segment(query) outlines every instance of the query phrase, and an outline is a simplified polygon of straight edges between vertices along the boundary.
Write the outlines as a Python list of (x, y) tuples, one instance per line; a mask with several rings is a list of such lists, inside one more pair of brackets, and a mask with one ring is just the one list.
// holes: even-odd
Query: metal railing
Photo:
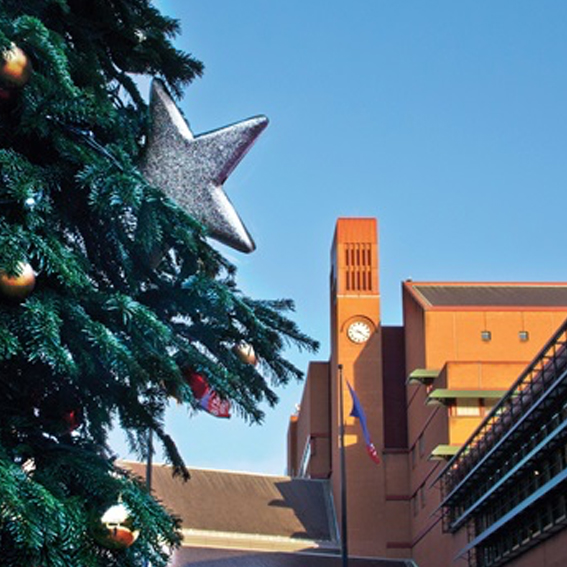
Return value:
[(484, 465), (495, 457), (498, 452), (506, 451), (505, 447), (522, 433), (549, 405), (544, 403), (546, 396), (550, 401), (560, 392), (553, 392), (554, 389), (561, 390), (557, 381), (561, 374), (567, 370), (567, 320), (558, 330), (483, 421), (442, 471), (436, 481), (441, 483), (442, 497), (442, 505), (447, 505), (454, 499), (462, 487), (478, 474)]

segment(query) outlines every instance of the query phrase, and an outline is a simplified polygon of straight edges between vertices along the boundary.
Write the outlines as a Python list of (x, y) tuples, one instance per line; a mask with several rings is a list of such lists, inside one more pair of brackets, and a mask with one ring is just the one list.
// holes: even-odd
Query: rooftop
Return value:
[[(250, 552), (234, 550), (202, 548), (182, 548), (176, 552), (171, 567), (288, 567), (340, 567), (342, 563), (341, 556), (319, 555), (304, 553), (280, 553)], [(415, 563), (409, 560), (382, 559), (376, 558), (357, 558), (349, 557), (349, 567), (415, 567)]]
[(403, 284), (425, 308), (432, 307), (529, 307), (552, 308), (567, 308), (567, 283), (521, 283), (517, 284), (505, 283), (447, 283), (415, 282), (407, 281)]
[[(323, 480), (297, 479), (288, 477), (213, 470), (190, 469), (191, 479), (187, 482), (172, 476), (171, 467), (166, 465), (153, 465), (152, 484), (154, 492), (166, 507), (181, 518), (186, 543), (210, 545), (251, 549), (276, 549), (287, 550), (320, 547), (337, 550), (338, 544), (328, 482)], [(144, 478), (145, 463), (125, 462), (122, 465)]]

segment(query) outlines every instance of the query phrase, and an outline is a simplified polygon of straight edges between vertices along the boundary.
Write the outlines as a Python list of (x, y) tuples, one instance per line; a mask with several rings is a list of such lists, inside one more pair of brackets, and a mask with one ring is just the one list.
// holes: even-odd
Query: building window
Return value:
[(499, 400), (497, 399), (482, 399), (484, 400), (479, 400), (481, 401), (482, 415), (488, 415), (492, 410)]
[(305, 478), (309, 476), (308, 472), (308, 468), (310, 463), (310, 461), (312, 454), (312, 441), (311, 437), (308, 437), (305, 444), (304, 449), (299, 468), (298, 476), (301, 478)]
[(425, 507), (426, 501), (425, 491), (425, 487), (426, 486), (422, 485), (419, 490), (420, 500), (421, 506), (422, 508)]
[(411, 450), (411, 453), (412, 467), (413, 469), (416, 465), (416, 453), (417, 453), (416, 449), (416, 445), (414, 444)]
[(486, 330), (482, 331), (481, 332), (481, 339), (486, 342), (491, 341), (491, 332)]
[(479, 399), (458, 399), (454, 405), (450, 406), (450, 416), (455, 417), (476, 417), (481, 416), (482, 411), (480, 401)]
[(529, 340), (529, 332), (527, 331), (519, 331), (519, 340), (523, 342), (525, 342)]

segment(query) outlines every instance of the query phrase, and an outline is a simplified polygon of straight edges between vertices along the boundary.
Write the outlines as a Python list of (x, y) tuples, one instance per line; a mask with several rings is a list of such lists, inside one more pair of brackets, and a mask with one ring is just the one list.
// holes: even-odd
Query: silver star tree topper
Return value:
[(151, 88), (150, 103), (151, 124), (147, 144), (139, 166), (148, 182), (159, 188), (207, 228), (211, 237), (242, 252), (252, 252), (255, 248), (254, 242), (223, 189), (223, 184), (268, 124), (266, 116), (259, 116), (207, 133), (195, 136), (161, 81), (154, 78)]

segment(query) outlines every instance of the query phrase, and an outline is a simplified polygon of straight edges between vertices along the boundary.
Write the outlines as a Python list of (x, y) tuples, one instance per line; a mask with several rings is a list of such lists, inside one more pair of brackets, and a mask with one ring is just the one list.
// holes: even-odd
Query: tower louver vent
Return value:
[(372, 291), (371, 252), (371, 243), (354, 243), (345, 245), (346, 287), (346, 291), (364, 292), (368, 292)]

